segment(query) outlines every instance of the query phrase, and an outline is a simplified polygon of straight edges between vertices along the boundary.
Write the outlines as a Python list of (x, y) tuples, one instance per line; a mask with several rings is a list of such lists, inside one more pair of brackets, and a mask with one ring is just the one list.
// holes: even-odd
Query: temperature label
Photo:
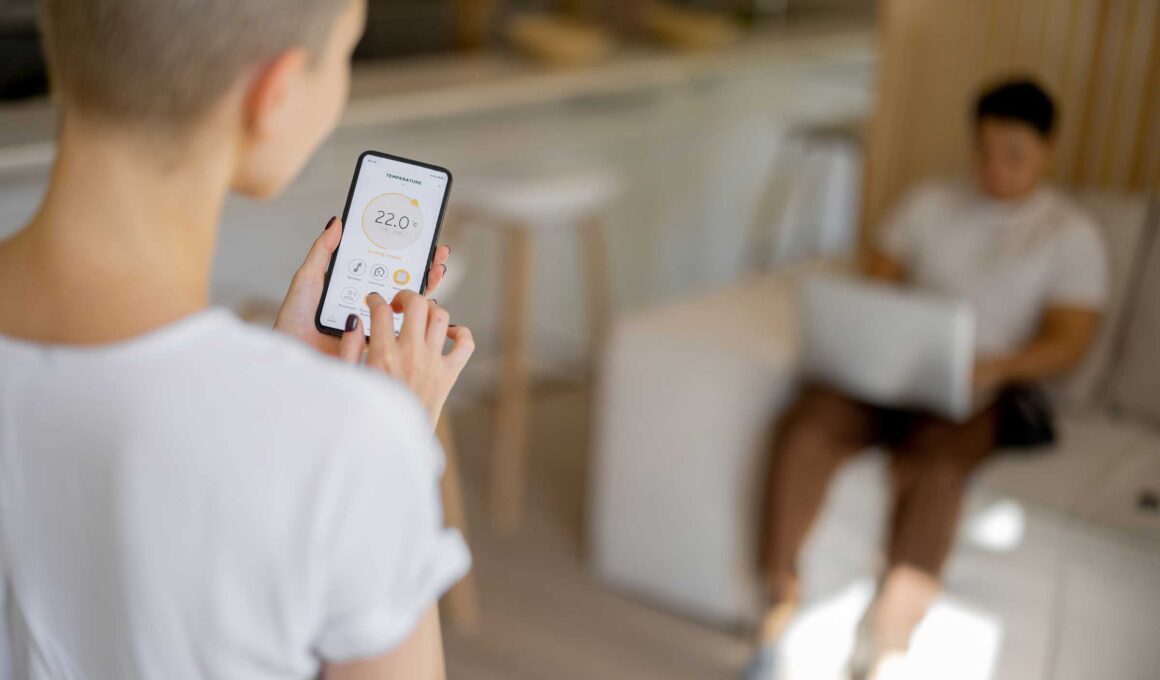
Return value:
[(399, 193), (386, 193), (376, 197), (369, 202), (363, 212), (362, 219), (362, 227), (365, 234), (372, 243), (386, 250), (401, 250), (413, 244), (419, 237), (422, 231), (422, 217), (418, 200)]

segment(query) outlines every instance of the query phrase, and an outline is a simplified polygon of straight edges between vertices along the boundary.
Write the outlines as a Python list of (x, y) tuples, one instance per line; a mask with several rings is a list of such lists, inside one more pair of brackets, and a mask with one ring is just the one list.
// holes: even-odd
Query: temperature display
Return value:
[(362, 215), (362, 229), (370, 242), (386, 250), (401, 250), (413, 244), (419, 237), (422, 231), (422, 217), (419, 200), (400, 193), (386, 193), (374, 197), (366, 206)]

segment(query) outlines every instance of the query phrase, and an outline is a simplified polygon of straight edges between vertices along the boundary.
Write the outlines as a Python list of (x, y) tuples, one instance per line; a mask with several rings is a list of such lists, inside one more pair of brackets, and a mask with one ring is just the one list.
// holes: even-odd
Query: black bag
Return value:
[(1034, 453), (1026, 450), (1050, 446), (1056, 442), (1055, 418), (1053, 409), (1043, 390), (1036, 386), (1028, 384), (1015, 384), (1002, 389), (995, 402), (997, 415), (996, 436), (997, 447), (1021, 450), (1026, 453)]

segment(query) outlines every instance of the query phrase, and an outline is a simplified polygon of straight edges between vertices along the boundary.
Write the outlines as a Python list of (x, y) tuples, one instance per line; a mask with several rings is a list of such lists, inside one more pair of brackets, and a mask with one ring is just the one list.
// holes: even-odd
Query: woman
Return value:
[[(294, 278), (273, 334), (245, 326), (226, 312), (208, 309), (210, 265), (226, 193), (271, 197), (288, 184), (341, 115), (349, 80), (349, 57), (363, 29), (365, 0), (43, 0), (43, 35), (60, 116), (58, 147), (48, 191), (33, 221), (0, 248), (0, 678), (108, 677), (435, 678), (444, 675), (436, 598), (469, 569), (469, 556), (459, 534), (443, 529), (437, 486), (441, 463), (431, 427), (474, 346), (467, 328), (450, 326), (446, 311), (410, 292), (389, 301), (372, 295), (370, 345), (355, 314), (341, 340), (318, 334), (312, 322), (329, 259), (341, 230), (332, 218)], [(441, 248), (430, 285), (437, 285), (449, 253)], [(391, 331), (392, 309), (406, 319), (397, 339)]]
[(834, 473), (844, 463), (873, 444), (885, 444), (891, 451), (892, 506), (886, 569), (876, 598), (864, 618), (852, 665), (855, 676), (885, 677), (902, 659), (911, 636), (939, 592), (939, 576), (955, 538), (963, 489), (969, 476), (995, 450), (999, 409), (993, 396), (1009, 385), (1036, 382), (1068, 372), (1080, 362), (1095, 334), (1108, 283), (1105, 258), (1098, 231), (1080, 209), (1044, 182), (1054, 143), (1055, 107), (1046, 93), (1032, 81), (1016, 80), (993, 87), (978, 99), (975, 112), (976, 186), (937, 184), (914, 190), (887, 224), (866, 272), (872, 277), (966, 300), (974, 309), (977, 322), (975, 384), (980, 407), (966, 423), (953, 423), (928, 415), (877, 408), (823, 387), (808, 387), (782, 418), (773, 449), (763, 541), (764, 571), (767, 603), (759, 633), (759, 650), (749, 670), (750, 677), (769, 677), (776, 657), (776, 646), (797, 608), (799, 590), (796, 560)]

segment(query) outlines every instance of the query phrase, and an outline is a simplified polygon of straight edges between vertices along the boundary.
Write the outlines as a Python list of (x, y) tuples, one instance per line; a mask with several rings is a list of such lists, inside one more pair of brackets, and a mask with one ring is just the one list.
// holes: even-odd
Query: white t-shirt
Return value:
[(1097, 310), (1102, 308), (1109, 288), (1106, 251), (1097, 226), (1080, 207), (1052, 187), (1044, 187), (1017, 204), (998, 203), (966, 184), (939, 183), (923, 186), (909, 193), (886, 223), (879, 246), (884, 253), (905, 266), (911, 283), (918, 288), (963, 300), (972, 305), (976, 315), (976, 352), (981, 356), (1007, 354), (1020, 348), (1036, 334), (1044, 310), (1053, 306), (1073, 306)]
[(443, 528), (438, 482), (443, 460), (425, 412), (407, 389), (385, 377), (340, 364), (275, 333), (247, 326), (226, 312), (213, 309), (122, 344), (91, 348), (39, 345), (0, 338), (0, 679), (13, 678), (314, 678), (322, 662), (383, 654), (405, 639), (426, 610), (469, 569), (470, 557), (459, 533)]

